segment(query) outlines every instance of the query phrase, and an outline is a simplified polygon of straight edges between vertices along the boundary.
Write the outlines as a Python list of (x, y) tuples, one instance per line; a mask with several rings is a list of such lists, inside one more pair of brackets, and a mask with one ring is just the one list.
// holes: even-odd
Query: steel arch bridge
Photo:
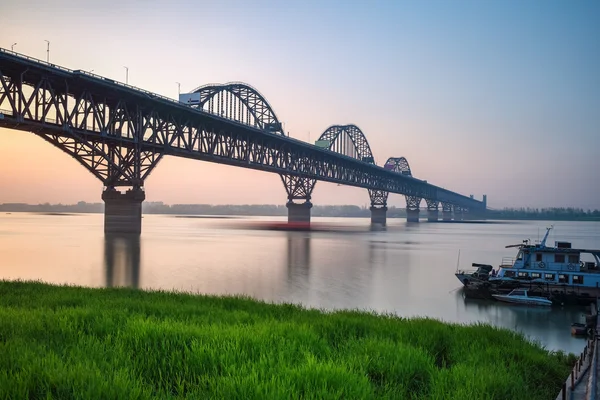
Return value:
[[(385, 164), (384, 168), (401, 174), (405, 176), (412, 176), (412, 172), (408, 160), (404, 157), (389, 157)], [(412, 196), (406, 195), (406, 210), (408, 214), (413, 213), (418, 213), (420, 206), (421, 198), (417, 196)], [(432, 200), (427, 200), (428, 205), (430, 201), (433, 202)], [(390, 193), (386, 193), (386, 199), (389, 194)], [(437, 201), (435, 206), (437, 208)]]
[[(407, 159), (404, 157), (391, 157), (385, 163), (384, 168), (406, 176), (412, 176), (412, 171)], [(427, 206), (428, 213), (436, 216), (435, 219), (437, 219), (437, 214), (439, 210), (439, 204), (441, 203), (444, 214), (451, 213), (454, 207), (454, 212), (458, 217), (464, 210), (458, 206), (454, 206), (450, 203), (442, 202), (436, 199), (425, 198)], [(406, 195), (406, 209), (408, 213), (418, 214), (422, 198), (417, 196)], [(390, 193), (385, 193), (386, 200), (389, 194)]]
[[(415, 178), (389, 171), (375, 165), (371, 149), (363, 133), (355, 125), (331, 126), (321, 137), (330, 141), (327, 148), (321, 148), (286, 136), (272, 107), (256, 89), (244, 84), (206, 85), (195, 90), (201, 101), (193, 106), (97, 75), (78, 70), (70, 70), (0, 48), (0, 127), (32, 132), (73, 157), (103, 183), (105, 190), (102, 195), (105, 202), (105, 230), (114, 211), (115, 221), (135, 220), (141, 230), (141, 203), (145, 197), (143, 189), (145, 180), (164, 156), (182, 157), (265, 171), (282, 175), (290, 201), (301, 198), (308, 201), (316, 180), (361, 187), (373, 192), (396, 193), (444, 202), (457, 207), (474, 210), (485, 210), (484, 203)], [(129, 187), (125, 194), (116, 191), (116, 187)]]
[[(327, 128), (320, 136), (317, 141), (320, 147), (325, 148), (336, 153), (370, 164), (375, 165), (373, 153), (365, 135), (360, 128), (353, 124), (347, 125), (333, 125)], [(300, 200), (310, 205), (310, 199), (316, 183), (315, 179), (291, 176), (287, 177), (281, 176), (288, 195), (288, 201)], [(371, 198), (381, 191), (368, 189)]]

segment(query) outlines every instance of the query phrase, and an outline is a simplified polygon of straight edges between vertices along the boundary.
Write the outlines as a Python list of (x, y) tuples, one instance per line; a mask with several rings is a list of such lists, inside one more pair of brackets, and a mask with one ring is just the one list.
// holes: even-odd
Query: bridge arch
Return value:
[(326, 129), (321, 135), (318, 140), (324, 147), (326, 144), (328, 149), (333, 151), (368, 163), (375, 164), (374, 157), (370, 146), (363, 132), (355, 125), (351, 124), (349, 125), (333, 125)]
[[(412, 171), (409, 164), (407, 159), (404, 157), (389, 157), (384, 166), (385, 169), (402, 174), (403, 175), (412, 177)], [(418, 216), (421, 202), (422, 198), (415, 196), (411, 196), (405, 195), (406, 201), (407, 220), (410, 222), (418, 222), (419, 218)]]
[(412, 176), (412, 172), (409, 165), (408, 160), (404, 157), (390, 157), (386, 162), (384, 168), (400, 173), (403, 175)]
[(282, 126), (273, 109), (263, 95), (258, 92), (258, 90), (247, 84), (240, 82), (232, 82), (224, 84), (209, 84), (201, 86), (192, 92), (200, 94), (199, 104), (193, 105), (193, 107), (248, 125), (277, 134), (284, 134)]
[[(320, 136), (317, 142), (318, 146), (326, 148), (330, 150), (359, 160), (373, 164), (375, 163), (372, 151), (368, 142), (363, 132), (355, 125), (351, 124), (349, 125), (333, 125), (326, 129)], [(288, 201), (287, 206), (290, 210), (294, 209), (294, 220), (310, 221), (309, 211), (312, 206), (310, 200), (316, 183), (315, 179), (282, 174), (281, 178), (288, 196)], [(375, 198), (381, 198), (383, 193), (388, 193), (382, 191), (368, 190), (373, 204)], [(295, 201), (303, 201), (302, 205), (295, 203)], [(386, 197), (382, 200), (385, 207), (385, 202)], [(304, 207), (302, 212), (299, 207)], [(291, 213), (287, 215), (290, 217)]]

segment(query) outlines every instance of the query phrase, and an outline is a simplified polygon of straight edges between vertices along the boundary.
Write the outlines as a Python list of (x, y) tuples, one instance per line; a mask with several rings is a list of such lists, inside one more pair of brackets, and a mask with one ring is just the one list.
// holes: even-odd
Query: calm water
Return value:
[[(128, 286), (153, 289), (169, 289), (216, 294), (243, 294), (273, 302), (293, 302), (324, 309), (355, 308), (397, 313), (402, 316), (427, 316), (460, 323), (485, 322), (523, 332), (547, 347), (579, 353), (585, 344), (583, 340), (570, 337), (570, 324), (582, 318), (583, 308), (547, 309), (513, 306), (478, 300), (464, 300), (454, 274), (460, 249), (460, 266), (465, 267), (476, 261), (497, 266), (503, 256), (514, 256), (514, 249), (504, 249), (505, 245), (519, 243), (525, 238), (537, 239), (549, 223), (539, 221), (498, 224), (408, 224), (402, 220), (391, 220), (386, 231), (370, 231), (368, 219), (317, 218), (313, 221), (348, 227), (345, 232), (280, 232), (249, 229), (247, 224), (267, 219), (258, 218), (236, 219), (188, 218), (147, 214), (143, 220), (143, 235), (136, 239), (106, 239), (103, 234), (103, 216), (99, 214), (51, 215), (14, 213), (0, 215), (0, 278), (36, 280), (91, 286)], [(548, 241), (569, 240), (577, 247), (600, 248), (600, 222), (558, 222)]]

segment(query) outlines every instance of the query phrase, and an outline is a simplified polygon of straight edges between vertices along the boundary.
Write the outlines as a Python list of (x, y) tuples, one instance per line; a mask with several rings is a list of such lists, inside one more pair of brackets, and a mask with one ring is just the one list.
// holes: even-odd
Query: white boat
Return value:
[(524, 289), (514, 289), (508, 295), (494, 294), (492, 295), (496, 300), (515, 304), (536, 305), (547, 306), (551, 306), (552, 302), (548, 298), (535, 296), (528, 296), (528, 291)]

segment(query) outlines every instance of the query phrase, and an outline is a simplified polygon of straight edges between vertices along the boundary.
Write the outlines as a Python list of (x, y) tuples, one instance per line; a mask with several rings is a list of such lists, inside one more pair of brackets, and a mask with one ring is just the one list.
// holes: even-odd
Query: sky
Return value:
[[(407, 157), (414, 176), (434, 184), (479, 199), (487, 193), (489, 207), (578, 207), (600, 210), (600, 1), (366, 1), (120, 1), (3, 0), (0, 6), (0, 47), (8, 48), (39, 59), (46, 59), (46, 40), (50, 41), (50, 62), (69, 68), (86, 70), (124, 82), (127, 65), (130, 84), (176, 99), (179, 81), (183, 93), (206, 83), (245, 82), (260, 90), (293, 138), (313, 142), (332, 124), (355, 124), (365, 133), (379, 166), (389, 157)], [(0, 129), (0, 202), (54, 203), (99, 202), (103, 184), (71, 157), (31, 133)], [(285, 190), (278, 175), (205, 162), (165, 157), (145, 182), (146, 200), (170, 203), (257, 204), (286, 204)], [(367, 190), (318, 182), (313, 195), (312, 203), (369, 205)], [(389, 204), (402, 207), (406, 204), (402, 195), (390, 195)]]

